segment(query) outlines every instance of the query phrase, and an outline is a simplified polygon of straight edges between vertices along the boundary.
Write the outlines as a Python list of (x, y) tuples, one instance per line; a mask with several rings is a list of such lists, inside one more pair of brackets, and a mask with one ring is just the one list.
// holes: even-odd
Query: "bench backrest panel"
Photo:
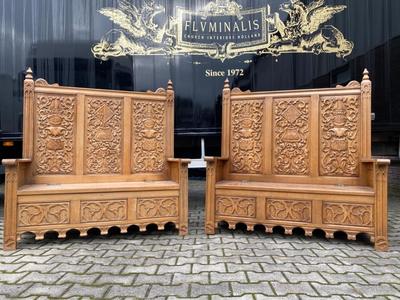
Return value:
[(27, 78), (24, 87), (32, 88), (31, 92), (25, 90), (24, 138), (24, 157), (33, 159), (32, 170), (33, 182), (51, 183), (76, 182), (97, 182), (127, 180), (156, 180), (168, 178), (167, 159), (173, 156), (173, 91), (171, 83), (167, 90), (160, 89), (155, 92), (141, 93), (60, 87), (56, 85), (49, 85), (41, 79), (31, 84)]
[(229, 85), (224, 88), (223, 115), (222, 156), (230, 158), (225, 171), (225, 178), (234, 180), (277, 181), (307, 183), (358, 184), (362, 181), (360, 169), (360, 160), (370, 158), (370, 137), (371, 133), (370, 110), (371, 83), (367, 77), (362, 83), (352, 82), (346, 87), (328, 89), (273, 92), (243, 92), (237, 89), (229, 90)]

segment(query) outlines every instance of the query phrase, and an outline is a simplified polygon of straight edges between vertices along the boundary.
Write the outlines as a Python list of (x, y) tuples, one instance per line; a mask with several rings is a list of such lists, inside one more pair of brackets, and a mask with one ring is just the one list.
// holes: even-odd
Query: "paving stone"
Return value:
[(53, 259), (57, 259), (57, 257), (55, 256), (42, 256), (28, 255), (24, 255), (14, 262), (19, 263), (33, 263), (42, 264), (47, 262), (51, 263), (55, 261), (50, 261)]
[(185, 251), (178, 251), (180, 252), (172, 251), (165, 251), (164, 255), (160, 257), (168, 258), (169, 257), (189, 257), (189, 258), (193, 257), (193, 251), (191, 250), (187, 250)]
[[(386, 265), (382, 266), (378, 265), (379, 266), (366, 266), (365, 269), (369, 271), (367, 271), (363, 273), (372, 274), (370, 273), (375, 274), (400, 274), (400, 266), (392, 265)], [(400, 255), (398, 252), (397, 255)], [(359, 271), (356, 272), (359, 273)]]
[(193, 266), (192, 273), (209, 272), (226, 272), (226, 267), (224, 263), (219, 263), (217, 264), (211, 264), (207, 265), (199, 264), (193, 264)]
[(63, 263), (59, 264), (48, 273), (71, 272), (82, 274), (85, 273), (88, 269), (92, 267), (92, 265), (90, 264), (74, 264)]
[[(332, 273), (346, 273), (352, 272), (357, 273), (370, 274), (371, 272), (366, 268), (368, 267), (369, 268), (371, 266), (365, 266), (359, 265), (353, 264), (355, 265), (342, 265), (332, 264), (328, 264), (329, 267), (326, 271), (326, 272), (332, 272), (327, 270), (330, 268), (330, 269), (334, 269)], [(322, 270), (320, 271), (324, 271), (324, 270)]]
[(248, 281), (247, 277), (245, 272), (241, 271), (243, 272), (228, 273), (224, 273), (210, 272), (210, 278), (211, 284), (216, 284), (222, 282), (236, 282), (247, 283)]
[(191, 295), (189, 296), (196, 297), (203, 295), (213, 295), (217, 296), (217, 295), (226, 297), (227, 296), (232, 296), (232, 293), (228, 283), (222, 283), (214, 285), (203, 285), (195, 283), (191, 284)]
[(208, 257), (204, 256), (205, 257), (178, 257), (177, 260), (176, 265), (193, 264), (199, 264), (204, 265), (208, 263)]
[(226, 264), (227, 266), (228, 272), (247, 271), (259, 272), (263, 272), (262, 271), (260, 264), (256, 263), (242, 264), (236, 264), (228, 263)]
[(274, 264), (274, 262), (273, 257), (267, 254), (263, 256), (241, 256), (241, 259), (244, 264), (257, 263), (265, 263)]
[(384, 283), (400, 283), (400, 279), (392, 274), (382, 274), (378, 276), (374, 275), (363, 274), (359, 275), (366, 281), (370, 284), (374, 285), (378, 285)]
[(171, 284), (173, 275), (171, 274), (155, 275), (139, 274), (135, 280), (134, 283), (135, 285), (150, 284), (157, 284), (166, 285)]
[(286, 283), (287, 281), (282, 272), (261, 273), (251, 272), (247, 272), (248, 277), (250, 282), (255, 283), (265, 281), (276, 281), (282, 283)]
[(59, 265), (58, 263), (46, 264), (26, 263), (28, 264), (25, 264), (20, 268), (14, 271), (17, 272), (27, 272), (25, 271), (32, 272), (38, 272), (47, 273), (51, 270), (55, 268)]
[(42, 296), (47, 296), (55, 298), (59, 298), (63, 295), (64, 297), (64, 292), (71, 286), (70, 284), (58, 285), (48, 285), (41, 283), (36, 283), (32, 285), (31, 286), (31, 287), (25, 290), (20, 296), (25, 297), (31, 297), (35, 295)]
[(56, 263), (63, 263), (67, 262), (71, 264), (77, 264), (81, 262), (81, 261), (85, 261), (85, 263), (89, 263), (87, 261), (88, 257), (81, 256), (73, 257), (68, 257), (61, 255), (56, 255), (58, 256), (49, 257), (49, 259), (47, 259), (47, 263), (49, 264)]
[(116, 266), (122, 265), (137, 266), (143, 266), (146, 259), (146, 257), (136, 257), (132, 258), (116, 257), (115, 260), (109, 265)]
[[(294, 264), (292, 263), (275, 264), (273, 263), (262, 263), (260, 264), (264, 272), (268, 273), (271, 272), (277, 271), (284, 272), (282, 271), (296, 272), (297, 270)], [(310, 272), (312, 271), (308, 271), (306, 273)]]
[[(31, 282), (33, 283), (38, 282), (42, 282), (48, 284), (52, 284), (56, 282), (62, 277), (63, 277), (65, 273), (61, 272), (53, 274), (49, 273), (30, 272), (27, 276), (25, 276), (18, 281), (18, 283), (26, 283)], [(14, 273), (17, 274), (22, 274), (20, 273)]]
[(58, 280), (57, 284), (70, 283), (83, 283), (87, 285), (93, 284), (96, 280), (96, 279), (100, 277), (100, 275), (98, 274), (80, 274), (68, 273)]
[[(99, 264), (106, 265), (111, 265), (115, 259), (115, 257), (98, 257), (86, 256), (84, 257), (80, 257), (83, 259), (79, 262), (82, 264)], [(72, 263), (68, 260), (65, 261), (67, 261), (70, 263)]]
[(158, 267), (159, 266), (126, 266), (121, 273), (122, 274), (141, 274), (139, 273), (148, 274), (155, 274)]
[(109, 289), (104, 297), (104, 298), (109, 299), (114, 299), (117, 297), (130, 297), (134, 296), (135, 299), (139, 298), (145, 298), (146, 294), (149, 289), (149, 285), (133, 286), (112, 285), (110, 289)]
[(277, 295), (281, 295), (283, 296), (289, 294), (303, 294), (311, 296), (318, 296), (318, 295), (311, 285), (307, 282), (303, 282), (295, 284), (284, 283), (276, 282), (271, 282), (273, 289)]
[(336, 285), (325, 285), (317, 283), (311, 283), (321, 296), (326, 296), (341, 295), (346, 295), (359, 298), (363, 296), (362, 295), (358, 289), (347, 283), (343, 283)]
[(284, 272), (284, 275), (289, 279), (287, 280), (291, 283), (308, 282), (312, 282), (327, 283), (327, 282), (320, 274), (316, 272), (306, 273), (298, 273)]
[(109, 266), (94, 264), (96, 265), (92, 265), (92, 267), (88, 270), (85, 272), (88, 274), (100, 273), (105, 274), (103, 273), (112, 274), (117, 274), (121, 273), (121, 272), (124, 267), (125, 266), (112, 265), (114, 266)]
[[(211, 284), (210, 283), (209, 276), (209, 272), (202, 272), (204, 273), (191, 274), (187, 274), (175, 273), (173, 276), (172, 284), (177, 285), (175, 284), (188, 283)], [(166, 275), (161, 275), (164, 276)]]
[(177, 257), (165, 258), (156, 258), (150, 257), (146, 259), (144, 264), (145, 266), (154, 265), (176, 265), (177, 263), (178, 258)]
[(26, 264), (24, 263), (0, 263), (0, 272), (12, 272), (20, 268)]
[(14, 284), (10, 285), (6, 284), (2, 283), (4, 284), (0, 284), (0, 296), (6, 296), (10, 298), (15, 298), (19, 296), (20, 295), (32, 285), (31, 283), (21, 284)]
[[(211, 300), (228, 300), (233, 299), (250, 300), (254, 300), (253, 295), (249, 294), (248, 295), (236, 296), (231, 296), (227, 297), (217, 296), (212, 295), (211, 298)], [(197, 297), (196, 299), (198, 299)]]
[(106, 293), (109, 288), (108, 286), (90, 286), (78, 284), (75, 284), (63, 294), (63, 297), (70, 298), (68, 297), (77, 296), (85, 296), (98, 299), (104, 298), (105, 293)]
[(163, 296), (169, 296), (184, 297), (188, 297), (189, 291), (189, 284), (182, 284), (180, 285), (169, 285), (171, 286), (154, 285), (152, 286), (149, 293), (147, 297), (151, 299), (156, 297)]
[(271, 296), (259, 295), (255, 295), (255, 299), (258, 300), (296, 300), (300, 299), (299, 296), (295, 295), (291, 294), (293, 295), (281, 296), (277, 297)]
[(185, 265), (175, 266), (167, 266), (163, 265), (159, 266), (159, 268), (157, 272), (157, 274), (177, 273), (191, 273), (191, 265), (189, 264)]
[(255, 283), (251, 284), (251, 283), (242, 284), (242, 283), (233, 282), (232, 285), (233, 295), (236, 296), (240, 296), (247, 293), (258, 293), (266, 295), (274, 295), (274, 293), (269, 284), (269, 283), (265, 282)]
[(107, 274), (102, 274), (100, 277), (95, 280), (94, 284), (99, 285), (106, 285), (104, 284), (112, 285), (116, 284), (125, 285), (132, 285), (133, 282), (136, 276), (137, 275), (122, 275), (124, 276), (119, 275)]
[(327, 273), (321, 272), (320, 274), (327, 280), (329, 284), (334, 284), (334, 285), (342, 283), (354, 283), (367, 284), (366, 280), (362, 279), (362, 276), (355, 273), (349, 273), (337, 274)]
[[(31, 273), (27, 272), (17, 273), (7, 273), (3, 272), (1, 273), (0, 274), (0, 283), (3, 283), (12, 284), (16, 283), (24, 277)], [(22, 283), (24, 282), (19, 282)]]

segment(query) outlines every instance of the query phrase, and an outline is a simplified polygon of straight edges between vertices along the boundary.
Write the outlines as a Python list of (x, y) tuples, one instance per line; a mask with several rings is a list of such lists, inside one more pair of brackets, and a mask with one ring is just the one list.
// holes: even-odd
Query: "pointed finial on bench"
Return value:
[(171, 79), (170, 81), (169, 79), (168, 84), (167, 90), (173, 90), (173, 83)]
[(363, 74), (363, 80), (369, 80), (370, 79), (369, 76), (369, 72), (365, 67)]
[(227, 77), (226, 80), (224, 82), (224, 89), (230, 89), (230, 85), (229, 80)]
[(31, 68), (29, 67), (26, 72), (25, 79), (33, 79), (33, 72)]

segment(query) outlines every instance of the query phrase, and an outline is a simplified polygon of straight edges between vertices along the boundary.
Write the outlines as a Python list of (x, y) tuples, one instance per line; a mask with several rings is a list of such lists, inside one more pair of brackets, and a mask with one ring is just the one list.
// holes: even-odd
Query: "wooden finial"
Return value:
[(369, 80), (370, 79), (369, 76), (369, 72), (365, 67), (363, 74), (363, 80)]
[(170, 80), (168, 81), (168, 85), (167, 89), (169, 90), (173, 90), (173, 84), (172, 80)]
[(224, 82), (224, 89), (230, 89), (230, 85), (229, 80), (227, 77), (226, 80)]
[(33, 73), (31, 68), (29, 67), (26, 72), (25, 80), (26, 79), (33, 79)]

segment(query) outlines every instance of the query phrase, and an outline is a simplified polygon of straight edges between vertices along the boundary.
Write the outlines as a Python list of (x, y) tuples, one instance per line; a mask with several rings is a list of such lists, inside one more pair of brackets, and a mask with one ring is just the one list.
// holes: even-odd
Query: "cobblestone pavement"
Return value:
[[(51, 237), (35, 242), (32, 237), (23, 239), (16, 252), (0, 252), (0, 298), (20, 298), (31, 299), (62, 298), (89, 299), (93, 298), (114, 299), (129, 297), (133, 299), (150, 298), (166, 299), (185, 298), (216, 299), (232, 299), (236, 297), (246, 299), (351, 299), (355, 298), (400, 299), (400, 199), (392, 195), (390, 203), (389, 223), (391, 250), (386, 253), (375, 252), (372, 246), (363, 241), (326, 240), (320, 237), (307, 238), (301, 235), (285, 236), (261, 232), (247, 233), (242, 230), (231, 231), (223, 228), (214, 236), (205, 237), (203, 229), (204, 181), (191, 181), (190, 208), (190, 235), (181, 238), (173, 228), (161, 233), (156, 231), (146, 234), (133, 232), (123, 235), (114, 232), (105, 237), (94, 234), (86, 238), (79, 238), (76, 234), (60, 240)], [(2, 218), (0, 232), (2, 245)]]

